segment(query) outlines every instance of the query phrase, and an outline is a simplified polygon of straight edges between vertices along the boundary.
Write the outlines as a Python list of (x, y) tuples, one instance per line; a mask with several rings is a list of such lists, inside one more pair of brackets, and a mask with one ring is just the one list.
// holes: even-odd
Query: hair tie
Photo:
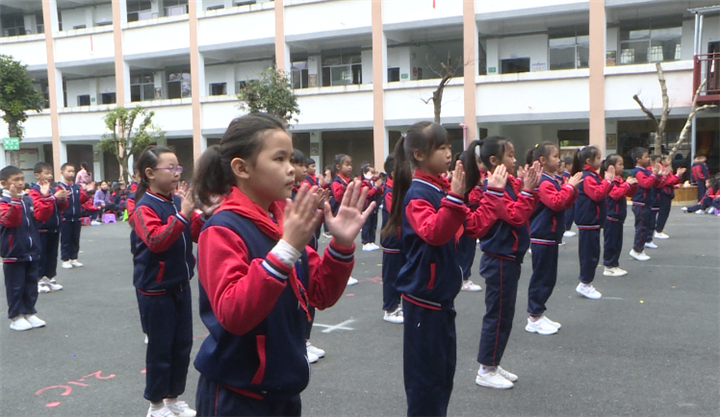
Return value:
[(535, 145), (535, 148), (538, 148), (539, 146), (539, 145), (537, 142)]

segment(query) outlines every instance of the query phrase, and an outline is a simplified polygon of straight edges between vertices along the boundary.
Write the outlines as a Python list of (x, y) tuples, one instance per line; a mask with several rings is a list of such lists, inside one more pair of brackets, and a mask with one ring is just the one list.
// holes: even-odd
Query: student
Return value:
[(363, 245), (363, 251), (373, 251), (378, 250), (381, 248), (375, 244), (377, 228), (378, 213), (377, 206), (378, 208), (377, 200), (379, 196), (382, 196), (382, 185), (373, 168), (368, 164), (362, 166), (361, 170), (362, 176), (362, 185), (364, 188), (368, 188), (368, 199), (366, 203), (367, 205), (371, 201), (376, 201), (376, 209), (371, 213), (361, 231), (361, 241)]
[[(465, 189), (464, 202), (471, 211), (477, 210), (483, 198), (483, 193), (484, 182), (487, 177), (487, 169), (482, 162), (477, 159), (474, 148), (470, 148), (465, 151), (455, 155), (455, 163), (460, 160), (465, 168), (473, 164), (477, 165), (478, 170), (467, 170), (465, 178)], [(476, 284), (470, 279), (477, 249), (477, 238), (465, 234), (459, 239), (457, 247), (459, 262), (463, 272), (463, 282), (461, 287), (461, 291), (474, 292), (478, 292), (482, 290), (481, 286)], [(454, 163), (451, 167), (451, 173), (454, 169)], [(474, 175), (476, 171), (478, 175)]]
[[(397, 276), (399, 271), (406, 262), (404, 255), (401, 250), (400, 233), (399, 229), (394, 233), (389, 233), (381, 235), (381, 244), (383, 252), (382, 265), (383, 307), (384, 313), (383, 320), (390, 323), (401, 324), (405, 321), (400, 300), (400, 294), (396, 287)], [(389, 218), (392, 206), (393, 181), (392, 176), (395, 169), (395, 159), (394, 154), (390, 154), (386, 159), (384, 165), (384, 169), (388, 176), (385, 182), (383, 197), (382, 212), (382, 225), (381, 229), (384, 230)]]
[(62, 212), (62, 221), (60, 227), (62, 268), (67, 269), (84, 266), (78, 260), (80, 240), (81, 224), (80, 219), (83, 214), (83, 209), (82, 205), (91, 200), (79, 185), (73, 182), (75, 177), (75, 168), (73, 164), (69, 163), (64, 163), (61, 167), (61, 175), (64, 179), (56, 185), (69, 192), (68, 201), (68, 207)]
[[(562, 237), (572, 237), (576, 236), (576, 232), (573, 232), (571, 229), (574, 219), (575, 205), (574, 207), (574, 203), (570, 208), (566, 209), (565, 216), (565, 223), (564, 227), (565, 231)], [(565, 182), (569, 181), (569, 178), (572, 177), (571, 171), (573, 158), (570, 156), (564, 158), (564, 170), (561, 172)]]
[[(306, 158), (305, 163), (305, 177), (303, 183), (307, 183), (309, 187), (316, 186), (320, 188), (324, 188), (324, 178), (316, 175), (316, 161), (312, 158)], [(314, 249), (318, 250), (317, 249), (317, 244), (319, 241), (322, 231), (322, 226), (318, 226), (315, 232), (315, 244)]]
[(640, 147), (636, 147), (631, 153), (631, 158), (636, 165), (633, 171), (633, 176), (638, 180), (638, 188), (632, 198), (632, 209), (635, 216), (635, 235), (633, 248), (630, 252), (630, 256), (639, 261), (646, 261), (651, 258), (644, 251), (646, 240), (648, 235), (647, 231), (651, 222), (651, 216), (652, 190), (655, 184), (659, 183), (662, 179), (659, 175), (661, 169), (659, 165), (653, 166), (651, 170), (647, 168), (649, 159), (647, 149)]
[(582, 180), (582, 173), (579, 172), (569, 178), (567, 183), (563, 184), (561, 175), (560, 180), (556, 176), (559, 166), (559, 149), (554, 143), (544, 142), (527, 151), (526, 161), (529, 166), (537, 161), (543, 169), (538, 185), (538, 195), (540, 200), (530, 218), (530, 239), (532, 247), (532, 264), (533, 270), (528, 289), (528, 320), (525, 328), (527, 332), (543, 335), (555, 334), (561, 327), (560, 323), (550, 320), (545, 314), (546, 304), (554, 289), (557, 280), (558, 258), (558, 246), (561, 242), (564, 229), (565, 210), (573, 205), (578, 194), (576, 188)]
[(17, 331), (23, 331), (45, 326), (46, 322), (37, 317), (35, 306), (38, 295), (37, 289), (38, 279), (38, 258), (40, 254), (40, 239), (35, 222), (32, 217), (32, 200), (23, 192), (24, 176), (22, 170), (14, 166), (10, 165), (0, 170), (0, 184), (3, 188), (0, 204), (0, 255), (3, 259), (3, 268), (5, 280), (6, 297), (8, 304), (8, 317), (11, 321), (10, 328)]
[(124, 219), (124, 213), (127, 208), (127, 201), (129, 193), (128, 188), (127, 190), (126, 185), (122, 180), (115, 185), (115, 191), (112, 196), (113, 202), (116, 207), (116, 217), (120, 219)]
[(196, 403), (201, 416), (274, 415), (301, 415), (300, 392), (307, 386), (310, 374), (305, 345), (305, 329), (308, 319), (308, 304), (323, 309), (332, 306), (341, 296), (353, 266), (354, 240), (373, 206), (361, 212), (366, 197), (358, 182), (349, 182), (336, 215), (332, 215), (329, 204), (324, 205), (325, 218), (333, 237), (321, 258), (308, 244), (316, 227), (322, 220), (322, 213), (317, 210), (317, 188), (301, 187), (294, 201), (289, 201), (295, 174), (291, 164), (292, 144), (283, 121), (263, 113), (254, 113), (232, 120), (219, 145), (207, 148), (199, 161), (194, 182), (199, 200), (207, 204), (216, 194), (226, 196), (202, 230), (198, 246), (198, 269), (200, 284), (200, 315), (210, 334), (204, 341), (194, 363), (200, 374)]
[(93, 183), (93, 178), (92, 173), (89, 172), (89, 168), (87, 162), (81, 162), (80, 169), (75, 178), (76, 182), (80, 187), (84, 191), (88, 191), (88, 186)]
[[(404, 320), (403, 353), (404, 382), (409, 416), (423, 415), (446, 416), (453, 384), (456, 362), (456, 345), (454, 300), (459, 292), (462, 280), (462, 272), (458, 265), (456, 242), (463, 233), (475, 238), (483, 236), (495, 220), (500, 198), (493, 195), (484, 197), (479, 209), (472, 213), (463, 202), (465, 181), (462, 163), (458, 162), (449, 186), (442, 176), (451, 164), (450, 141), (447, 132), (442, 126), (429, 122), (420, 122), (411, 126), (404, 137), (400, 138), (395, 149), (395, 170), (393, 174), (393, 191), (390, 217), (382, 232), (384, 237), (396, 235), (399, 228), (401, 233), (401, 249), (407, 260), (397, 275), (396, 286), (401, 295)], [(489, 180), (494, 185), (504, 184), (505, 177), (499, 172)]]
[(686, 170), (684, 167), (679, 167), (674, 175), (672, 172), (671, 160), (669, 154), (662, 157), (662, 164), (667, 174), (667, 178), (664, 185), (660, 190), (659, 197), (660, 195), (659, 208), (654, 237), (658, 239), (668, 239), (670, 236), (663, 232), (670, 213), (672, 202), (675, 196), (674, 188), (679, 182)]
[(698, 199), (699, 203), (706, 195), (706, 190), (705, 181), (710, 178), (708, 168), (706, 164), (707, 159), (705, 155), (699, 154), (701, 155), (695, 155), (693, 162), (691, 166), (691, 180), (692, 184), (696, 184), (698, 188)]
[(483, 318), (477, 360), (480, 365), (475, 380), (476, 384), (484, 387), (496, 389), (511, 389), (519, 377), (499, 366), (511, 332), (522, 262), (530, 243), (528, 220), (536, 207), (538, 198), (534, 190), (537, 186), (541, 170), (539, 162), (520, 170), (520, 178), (513, 177), (510, 173), (515, 171), (514, 145), (509, 139), (499, 136), (491, 136), (479, 142), (481, 146), (480, 158), (490, 172), (497, 173), (500, 169), (507, 170), (507, 181), (503, 187), (498, 187), (488, 181), (484, 195), (500, 195), (502, 199), (498, 212), (498, 217), (481, 241), (482, 256), (480, 266), (480, 275), (486, 279), (486, 312)]
[[(352, 159), (350, 156), (343, 154), (339, 154), (335, 156), (332, 174), (333, 179), (330, 184), (330, 204), (333, 214), (336, 214), (348, 185), (351, 180), (352, 170)], [(347, 286), (352, 286), (357, 284), (358, 280), (352, 277), (348, 278)]]
[[(650, 220), (648, 227), (646, 229), (645, 248), (657, 249), (658, 247), (653, 241), (653, 236), (655, 231), (658, 215), (660, 208), (660, 193), (665, 184), (669, 170), (665, 170), (661, 165), (660, 180), (653, 185), (648, 191), (650, 195), (649, 200), (651, 201)], [(662, 159), (660, 155), (650, 155), (648, 162), (648, 167), (659, 165)]]
[(704, 214), (711, 214), (714, 210), (716, 215), (720, 209), (720, 190), (720, 179), (717, 175), (710, 178), (705, 181), (705, 185), (706, 193), (704, 197), (697, 206), (683, 207), (681, 210), (687, 213)]
[(136, 195), (137, 199), (133, 217), (133, 229), (136, 235), (133, 257), (134, 267), (134, 283), (141, 313), (148, 339), (146, 357), (146, 383), (144, 397), (151, 403), (146, 417), (171, 417), (175, 415), (191, 417), (197, 414), (184, 402), (176, 399), (184, 392), (192, 345), (192, 300), (189, 282), (194, 270), (193, 241), (202, 226), (202, 220), (194, 210), (195, 204), (192, 194), (186, 187), (177, 188), (183, 168), (179, 164), (176, 156), (170, 149), (159, 146), (153, 146), (145, 149), (138, 159), (139, 182)]
[(612, 180), (612, 186), (605, 201), (606, 216), (604, 226), (604, 233), (603, 260), (604, 270), (603, 275), (618, 277), (626, 275), (627, 271), (619, 267), (619, 257), (622, 250), (623, 238), (623, 228), (627, 213), (627, 197), (632, 197), (637, 188), (637, 179), (630, 176), (625, 182), (621, 175), (624, 169), (624, 161), (621, 155), (611, 153), (603, 162), (600, 172), (602, 178), (610, 167), (614, 167), (615, 176)]
[(103, 216), (105, 212), (110, 212), (114, 214), (114, 211), (116, 207), (112, 201), (111, 194), (107, 181), (102, 181), (98, 190), (94, 193), (93, 203), (95, 207), (98, 207), (97, 220), (101, 222)]
[(33, 185), (29, 194), (33, 203), (33, 217), (35, 218), (40, 238), (39, 243), (41, 249), (38, 268), (38, 293), (46, 293), (52, 291), (62, 290), (63, 286), (56, 281), (59, 240), (60, 215), (67, 207), (69, 193), (61, 188), (55, 188), (50, 185), (53, 179), (52, 167), (44, 162), (38, 162), (34, 167), (34, 172), (37, 182)]
[(592, 284), (599, 261), (600, 251), (600, 228), (605, 222), (605, 200), (612, 187), (611, 181), (615, 178), (615, 168), (611, 165), (604, 175), (604, 180), (597, 172), (601, 165), (602, 159), (602, 151), (597, 147), (592, 145), (583, 147), (577, 150), (573, 159), (572, 174), (582, 172), (583, 181), (578, 185), (578, 195), (575, 205), (574, 217), (579, 231), (579, 256), (580, 266), (579, 283), (576, 289), (577, 293), (587, 298), (595, 300), (601, 298), (602, 294), (596, 290)]

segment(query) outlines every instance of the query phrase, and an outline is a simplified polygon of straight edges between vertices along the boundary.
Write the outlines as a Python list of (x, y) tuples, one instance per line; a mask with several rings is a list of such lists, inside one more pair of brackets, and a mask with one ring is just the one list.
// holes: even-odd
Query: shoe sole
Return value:
[(404, 320), (401, 320), (397, 321), (389, 319), (383, 318), (383, 320), (389, 323), (396, 324), (403, 324), (404, 322)]
[(581, 292), (576, 290), (577, 293), (585, 298), (593, 300), (597, 300), (601, 298), (602, 297), (594, 298), (589, 296)]
[(503, 390), (506, 389), (510, 389), (514, 387), (514, 385), (509, 381), (512, 384), (509, 386), (496, 386), (492, 385), (477, 377), (476, 378), (475, 383), (479, 386), (485, 387), (493, 389), (499, 389)]
[(18, 328), (10, 327), (11, 330), (18, 331), (27, 331), (33, 329), (32, 325), (31, 327), (27, 328), (21, 328), (23, 329)]
[[(549, 333), (545, 333), (535, 329), (530, 328), (530, 330), (526, 325), (525, 330), (527, 332), (532, 333), (536, 333), (540, 335), (552, 335), (557, 334), (557, 329), (556, 327), (555, 332)], [(505, 378), (508, 379), (509, 381), (509, 378)]]

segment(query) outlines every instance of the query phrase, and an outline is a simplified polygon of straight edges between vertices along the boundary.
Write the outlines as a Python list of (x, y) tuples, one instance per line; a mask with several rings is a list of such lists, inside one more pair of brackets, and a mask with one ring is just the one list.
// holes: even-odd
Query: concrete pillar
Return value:
[[(321, 140), (322, 132), (318, 131), (310, 132), (310, 147), (311, 151), (309, 157), (315, 159), (319, 171), (322, 170), (322, 145)], [(317, 152), (313, 153), (313, 149), (316, 145), (317, 149)]]
[(119, 106), (125, 106), (126, 102), (130, 101), (129, 67), (125, 62), (123, 58), (122, 33), (122, 28), (127, 25), (127, 10), (125, 1), (113, 1), (112, 6), (113, 34), (114, 40), (114, 56), (116, 104)]
[(597, 146), (604, 151), (605, 147), (605, 117), (604, 82), (606, 29), (605, 0), (594, 0), (590, 2), (589, 15), (590, 15), (589, 30), (589, 36), (590, 40), (589, 53), (589, 108), (590, 118), (589, 123), (590, 137), (589, 144)]
[(97, 142), (93, 146), (93, 166), (92, 171), (94, 174), (94, 179), (98, 184), (102, 180), (110, 180), (107, 178), (105, 178), (104, 167), (104, 155), (103, 151), (99, 149)]
[(275, 18), (275, 50), (276, 68), (282, 72), (289, 72), (291, 68), (290, 51), (288, 46), (285, 41), (284, 21), (285, 17), (284, 12), (284, 0), (275, 0), (274, 4)]
[(388, 133), (385, 127), (384, 104), (384, 88), (387, 83), (387, 40), (383, 30), (382, 7), (382, 0), (372, 0), (371, 12), (372, 14), (372, 50), (373, 72), (374, 76), (373, 83), (373, 149), (374, 165), (382, 164), (388, 152)]
[(465, 1), (463, 4), (463, 44), (465, 68), (464, 69), (464, 123), (467, 130), (466, 139), (463, 148), (469, 143), (477, 138), (476, 97), (476, 86), (475, 79), (478, 72), (477, 67), (478, 63), (477, 59), (478, 55), (478, 32), (475, 17), (475, 1)]
[(199, 53), (198, 44), (198, 16), (202, 11), (202, 1), (194, 0), (189, 1), (189, 24), (190, 46), (190, 61), (192, 100), (193, 144), (193, 160), (197, 161), (207, 145), (207, 140), (202, 134), (202, 116), (200, 98), (205, 96), (205, 68), (203, 56)]

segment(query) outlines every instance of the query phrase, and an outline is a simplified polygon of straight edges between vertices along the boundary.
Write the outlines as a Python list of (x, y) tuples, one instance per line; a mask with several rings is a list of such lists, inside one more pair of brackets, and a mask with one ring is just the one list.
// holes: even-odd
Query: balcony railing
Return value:
[(720, 52), (714, 53), (694, 55), (693, 82), (693, 96), (703, 80), (707, 80), (706, 84), (701, 91), (698, 99), (698, 103), (720, 102)]

